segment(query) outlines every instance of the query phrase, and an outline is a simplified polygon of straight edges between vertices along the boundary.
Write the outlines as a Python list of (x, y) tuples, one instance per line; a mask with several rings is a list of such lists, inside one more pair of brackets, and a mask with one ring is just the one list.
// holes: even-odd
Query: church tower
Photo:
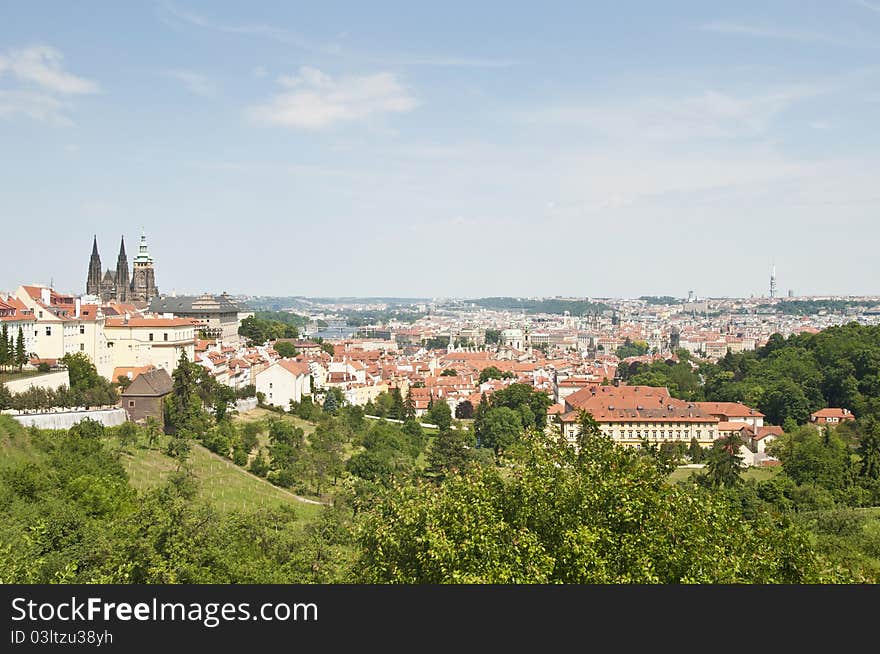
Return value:
[(115, 296), (116, 302), (125, 303), (130, 301), (130, 293), (129, 272), (123, 236), (121, 240), (120, 250), (117, 261), (115, 284), (116, 290)]
[(130, 300), (133, 302), (143, 302), (147, 303), (159, 295), (155, 282), (155, 276), (152, 257), (149, 254), (145, 233), (142, 231), (138, 253), (133, 263), (133, 270)]
[(93, 241), (93, 247), (89, 264), (86, 288), (86, 294), (100, 296), (101, 292), (101, 282), (102, 278), (101, 263), (97, 245), (96, 236)]

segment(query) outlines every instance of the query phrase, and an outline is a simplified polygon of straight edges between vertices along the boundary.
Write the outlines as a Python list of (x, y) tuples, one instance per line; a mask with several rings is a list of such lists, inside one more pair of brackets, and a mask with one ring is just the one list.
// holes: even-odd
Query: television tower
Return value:
[(772, 300), (777, 297), (776, 269), (775, 264), (771, 266), (770, 273), (770, 277), (769, 296)]

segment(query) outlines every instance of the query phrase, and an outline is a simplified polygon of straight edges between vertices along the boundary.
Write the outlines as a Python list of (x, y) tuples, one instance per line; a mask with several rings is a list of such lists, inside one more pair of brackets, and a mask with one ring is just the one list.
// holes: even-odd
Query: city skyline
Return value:
[(880, 293), (874, 259), (880, 232), (876, 186), (880, 65), (880, 2), (854, 1), (835, 3), (741, 3), (734, 7), (680, 1), (658, 8), (638, 2), (580, 8), (550, 3), (539, 8), (492, 4), (451, 6), (441, 14), (390, 3), (369, 7), (261, 6), (181, 1), (98, 7), (86, 17), (74, 7), (36, 2), (10, 5), (0, 32), (0, 140), (4, 145), (0, 216), (24, 246), (4, 254), (0, 290), (26, 279), (81, 293), (92, 235), (125, 233), (133, 244), (143, 224), (165, 293), (223, 292), (259, 295), (449, 297), (521, 296), (634, 297), (649, 295), (743, 297), (767, 295), (769, 266), (776, 265), (779, 296), (868, 295)]

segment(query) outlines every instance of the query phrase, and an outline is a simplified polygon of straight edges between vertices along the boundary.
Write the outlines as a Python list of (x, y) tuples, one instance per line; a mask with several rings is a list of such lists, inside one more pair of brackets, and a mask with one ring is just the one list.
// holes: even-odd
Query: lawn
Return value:
[[(764, 481), (773, 478), (782, 467), (776, 466), (775, 467), (759, 468), (751, 467), (746, 469), (742, 474), (742, 478), (746, 480), (751, 479), (758, 481)], [(686, 480), (693, 474), (701, 474), (706, 468), (701, 469), (678, 467), (670, 475), (668, 479), (669, 483), (675, 483)]]
[[(213, 454), (199, 444), (193, 444), (190, 460), (193, 472), (199, 482), (199, 495), (222, 511), (243, 511), (280, 506), (294, 506), (302, 520), (309, 520), (317, 516), (321, 507), (299, 501), (294, 496), (247, 472), (241, 468)], [(176, 462), (159, 450), (135, 446), (122, 454), (121, 460), (129, 475), (132, 486), (140, 490), (156, 486), (163, 482), (177, 466)]]

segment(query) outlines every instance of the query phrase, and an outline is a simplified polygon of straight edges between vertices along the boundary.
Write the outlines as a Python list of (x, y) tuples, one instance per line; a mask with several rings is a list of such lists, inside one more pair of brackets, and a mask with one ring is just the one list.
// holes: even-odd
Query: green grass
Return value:
[[(741, 475), (744, 480), (753, 479), (756, 481), (763, 481), (771, 479), (782, 469), (779, 465), (774, 467), (760, 468), (749, 467)], [(668, 479), (669, 483), (674, 484), (686, 480), (693, 474), (702, 474), (706, 468), (700, 469), (677, 467), (670, 475)]]
[[(315, 518), (321, 510), (319, 506), (299, 501), (292, 495), (249, 473), (232, 463), (214, 455), (201, 445), (194, 443), (189, 460), (193, 473), (199, 482), (199, 496), (221, 511), (245, 511), (282, 506), (294, 506), (302, 519), (307, 520)], [(121, 460), (134, 487), (143, 490), (160, 485), (177, 467), (177, 463), (160, 450), (138, 447), (132, 448), (122, 454)]]
[(0, 372), (0, 383), (5, 382), (13, 381), (26, 378), (47, 374), (47, 373), (36, 370), (24, 370), (20, 372), (16, 371), (10, 371)]

